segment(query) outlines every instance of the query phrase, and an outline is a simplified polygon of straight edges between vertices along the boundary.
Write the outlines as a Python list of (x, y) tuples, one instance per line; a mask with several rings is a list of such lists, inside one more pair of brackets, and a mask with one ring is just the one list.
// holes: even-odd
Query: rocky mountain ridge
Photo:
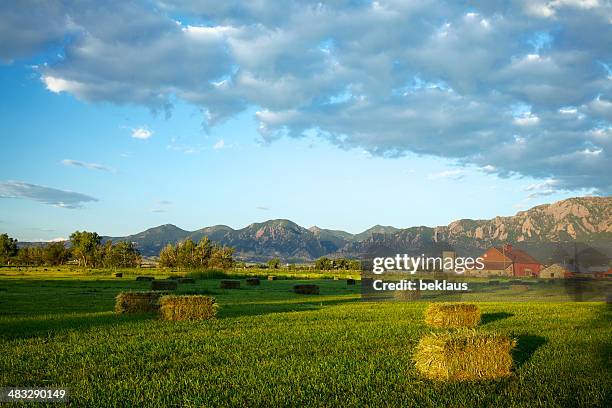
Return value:
[(321, 256), (336, 256), (357, 257), (373, 246), (380, 246), (408, 253), (438, 253), (446, 249), (455, 249), (458, 253), (477, 254), (483, 249), (493, 245), (510, 242), (525, 246), (550, 243), (579, 241), (612, 248), (612, 197), (579, 197), (534, 207), (511, 216), (498, 217), (488, 220), (478, 220), (464, 219), (455, 221), (446, 226), (429, 227), (423, 226), (400, 229), (392, 227), (375, 226), (359, 234), (351, 234), (344, 231), (324, 229), (316, 226), (307, 229), (289, 220), (281, 219), (255, 223), (239, 230), (223, 225), (208, 227), (195, 231), (186, 231), (170, 224), (152, 228), (137, 234), (125, 237), (107, 238), (114, 241), (127, 240), (134, 242), (145, 256), (155, 256), (164, 245), (190, 239), (197, 241), (206, 235), (213, 241), (236, 248), (236, 258), (251, 261), (261, 261), (277, 257), (289, 262), (310, 261)]

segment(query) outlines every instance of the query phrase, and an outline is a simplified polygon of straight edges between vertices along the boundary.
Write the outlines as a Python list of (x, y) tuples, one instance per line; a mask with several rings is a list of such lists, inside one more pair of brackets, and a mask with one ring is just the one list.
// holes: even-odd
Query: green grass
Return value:
[(261, 286), (242, 286), (237, 290), (221, 290), (217, 279), (197, 280), (195, 284), (180, 285), (177, 293), (213, 295), (220, 306), (216, 321), (188, 322), (165, 322), (152, 315), (116, 315), (112, 312), (117, 292), (129, 290), (148, 290), (149, 282), (135, 282), (135, 275), (151, 275), (146, 269), (119, 279), (111, 278), (109, 270), (101, 274), (50, 270), (43, 272), (0, 270), (0, 386), (62, 386), (71, 388), (73, 406), (351, 406), (466, 407), (611, 406), (612, 375), (611, 371), (612, 312), (604, 303), (534, 302), (479, 302), (482, 312), (481, 330), (517, 337), (514, 374), (505, 379), (479, 382), (449, 383), (426, 380), (415, 369), (412, 357), (420, 338), (434, 331), (423, 323), (423, 312), (428, 302), (360, 302), (359, 285), (348, 287), (343, 280), (308, 280), (321, 287), (321, 295), (296, 295), (290, 289), (301, 280), (261, 281)]

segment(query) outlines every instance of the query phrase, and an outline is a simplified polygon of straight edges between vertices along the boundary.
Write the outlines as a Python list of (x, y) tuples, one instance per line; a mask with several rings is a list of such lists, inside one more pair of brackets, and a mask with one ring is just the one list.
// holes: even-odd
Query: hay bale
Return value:
[(151, 276), (137, 276), (136, 279), (136, 281), (153, 281), (155, 278)]
[(511, 352), (516, 345), (516, 341), (507, 337), (491, 333), (480, 333), (473, 330), (462, 330), (457, 332), (436, 333), (423, 337), (420, 341), (413, 356), (413, 360), (418, 371), (424, 376), (430, 379), (447, 381), (452, 380), (486, 380), (510, 376), (513, 363)]
[(275, 276), (271, 276), (271, 275), (267, 277), (267, 280), (271, 281), (276, 280), (277, 280), (277, 277)]
[(347, 285), (355, 285), (356, 283), (355, 279), (347, 279)]
[(220, 283), (220, 288), (223, 289), (239, 289), (240, 287), (240, 281), (238, 280), (221, 280)]
[(481, 317), (481, 313), (479, 308), (476, 304), (458, 303), (431, 303), (425, 311), (425, 323), (433, 327), (448, 328), (470, 327), (474, 327), (479, 324)]
[(180, 278), (178, 279), (178, 283), (183, 284), (195, 284), (195, 280), (193, 278), (185, 277), (184, 278)]
[(394, 299), (400, 301), (410, 301), (417, 300), (421, 298), (421, 291), (419, 290), (394, 290), (393, 295)]
[(159, 308), (159, 298), (165, 294), (164, 292), (142, 291), (144, 292), (121, 292), (116, 296), (115, 311), (117, 313), (140, 313), (157, 312)]
[(294, 285), (293, 287), (293, 291), (298, 294), (319, 294), (319, 287), (318, 285), (310, 284), (301, 284), (299, 285)]
[(159, 302), (160, 306), (159, 310), (160, 316), (163, 320), (207, 320), (215, 318), (218, 306), (214, 298), (200, 295), (189, 295), (185, 296), (163, 296)]
[(529, 286), (525, 284), (513, 284), (515, 285), (510, 285), (510, 289), (514, 291), (522, 292), (523, 291), (527, 291), (529, 290)]
[(177, 282), (173, 280), (155, 280), (151, 281), (151, 290), (158, 290), (156, 291), (163, 290), (168, 291), (172, 290), (176, 290), (178, 286)]
[(249, 286), (259, 286), (260, 284), (260, 279), (257, 277), (246, 278), (246, 284)]
[(123, 277), (123, 273), (116, 273), (113, 275), (117, 278), (121, 278)]

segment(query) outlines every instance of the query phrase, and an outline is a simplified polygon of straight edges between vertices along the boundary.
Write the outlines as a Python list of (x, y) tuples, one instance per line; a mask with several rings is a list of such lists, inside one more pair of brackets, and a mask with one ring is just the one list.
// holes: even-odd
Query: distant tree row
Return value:
[(234, 264), (233, 255), (234, 249), (230, 247), (222, 246), (211, 242), (208, 237), (203, 237), (197, 244), (190, 239), (188, 239), (175, 245), (169, 244), (164, 247), (160, 252), (159, 257), (159, 266), (164, 267), (173, 267), (189, 269), (202, 268), (231, 268)]
[(62, 265), (72, 260), (76, 261), (81, 267), (101, 267), (114, 268), (139, 266), (142, 258), (132, 242), (119, 242), (114, 244), (110, 241), (103, 243), (101, 238), (96, 232), (76, 231), (70, 237), (70, 246), (66, 247), (65, 242), (53, 242), (38, 246), (31, 246), (18, 248), (17, 241), (6, 234), (0, 234), (0, 265), (12, 265), (37, 266), (46, 265), (53, 266)]
[(360, 263), (358, 260), (347, 259), (343, 258), (332, 259), (325, 257), (321, 257), (315, 261), (315, 269), (324, 270), (358, 270), (361, 268)]

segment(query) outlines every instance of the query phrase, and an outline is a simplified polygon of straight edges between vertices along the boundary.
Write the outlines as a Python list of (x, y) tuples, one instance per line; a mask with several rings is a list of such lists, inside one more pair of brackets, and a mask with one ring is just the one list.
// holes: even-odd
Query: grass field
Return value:
[[(164, 322), (152, 315), (116, 315), (112, 312), (116, 293), (127, 290), (148, 290), (149, 282), (135, 282), (134, 274), (152, 274), (142, 270), (127, 274), (122, 278), (111, 278), (109, 272), (53, 270), (23, 271), (2, 268), (0, 275), (0, 386), (69, 386), (72, 406), (298, 406), (519, 407), (612, 406), (612, 324), (612, 312), (605, 303), (539, 302), (480, 302), (483, 315), (480, 330), (506, 334), (518, 338), (513, 376), (500, 380), (462, 383), (438, 383), (421, 378), (410, 359), (420, 338), (433, 330), (423, 323), (423, 312), (428, 302), (361, 302), (358, 286), (347, 286), (345, 280), (262, 280), (261, 286), (243, 286), (237, 290), (220, 290), (218, 279), (198, 279), (195, 284), (179, 285), (179, 293), (214, 295), (221, 307), (216, 321), (192, 322)], [(320, 284), (321, 295), (297, 295), (291, 292), (292, 285), (302, 282)]]

